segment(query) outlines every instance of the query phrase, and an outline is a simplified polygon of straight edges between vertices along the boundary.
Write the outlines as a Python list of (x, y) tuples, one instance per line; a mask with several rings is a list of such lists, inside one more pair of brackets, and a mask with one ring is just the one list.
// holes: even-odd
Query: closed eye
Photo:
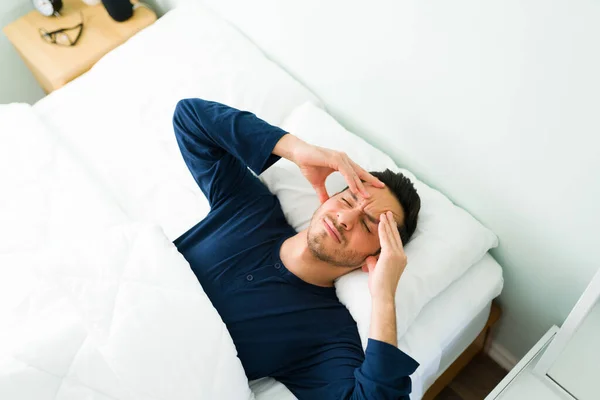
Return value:
[(364, 226), (368, 233), (371, 233), (370, 229), (369, 229), (367, 224), (365, 220), (362, 221), (362, 222)]
[[(369, 230), (368, 225), (365, 220), (362, 220), (362, 223), (364, 227), (367, 231), (369, 233), (371, 233), (370, 228)], [(351, 206), (351, 204), (344, 198), (341, 199), (349, 206)]]

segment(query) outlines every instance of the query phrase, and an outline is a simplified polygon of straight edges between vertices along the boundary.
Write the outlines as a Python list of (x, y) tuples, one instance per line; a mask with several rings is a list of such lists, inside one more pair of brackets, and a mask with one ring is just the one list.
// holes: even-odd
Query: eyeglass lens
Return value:
[(72, 41), (66, 32), (60, 32), (56, 34), (55, 39), (57, 44), (64, 45), (71, 45), (72, 43)]

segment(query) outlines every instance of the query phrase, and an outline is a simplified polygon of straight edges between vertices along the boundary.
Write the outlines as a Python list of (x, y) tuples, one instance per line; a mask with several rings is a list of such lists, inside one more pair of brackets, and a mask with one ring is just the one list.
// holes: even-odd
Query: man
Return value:
[[(411, 389), (410, 376), (419, 364), (397, 348), (394, 300), (397, 284), (407, 262), (402, 243), (408, 241), (415, 229), (420, 200), (410, 181), (402, 175), (389, 172), (369, 174), (343, 153), (311, 145), (249, 113), (218, 103), (195, 98), (178, 102), (173, 121), (176, 137), (184, 159), (191, 173), (210, 203), (211, 210), (206, 217), (174, 242), (188, 262), (228, 328), (247, 376), (251, 380), (270, 376), (282, 382), (300, 399), (407, 399)], [(322, 204), (315, 213), (308, 229), (298, 233), (287, 223), (278, 200), (248, 168), (259, 175), (282, 156), (296, 163), (318, 193)], [(357, 268), (369, 271), (369, 289), (373, 302), (368, 348), (363, 352), (355, 321), (337, 298), (333, 284), (335, 279)], [(336, 170), (346, 178), (349, 188), (329, 198), (325, 188), (325, 178)]]

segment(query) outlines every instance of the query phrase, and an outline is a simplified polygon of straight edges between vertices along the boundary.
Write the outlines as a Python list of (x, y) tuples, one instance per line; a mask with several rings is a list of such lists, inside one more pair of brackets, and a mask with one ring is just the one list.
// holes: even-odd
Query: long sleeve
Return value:
[(249, 112), (236, 109), (220, 103), (196, 98), (179, 100), (174, 113), (173, 122), (176, 138), (183, 157), (192, 175), (212, 206), (226, 197), (234, 191), (240, 189), (248, 174), (247, 166), (258, 175), (279, 159), (272, 151), (278, 141), (286, 132), (277, 127), (271, 125)]
[(366, 351), (363, 357), (361, 347), (344, 341), (339, 341), (337, 346), (326, 347), (317, 355), (306, 359), (292, 371), (284, 376), (275, 378), (280, 380), (301, 400), (307, 399), (390, 400), (408, 400), (412, 388), (410, 376), (417, 368), (419, 364), (409, 356), (394, 346), (374, 339), (369, 339)]
[(353, 392), (347, 392), (344, 398), (355, 399), (409, 399), (409, 395), (412, 389), (410, 375), (415, 372), (419, 364), (409, 356), (394, 346), (374, 339), (369, 339), (363, 364), (354, 373), (356, 380), (356, 384)]

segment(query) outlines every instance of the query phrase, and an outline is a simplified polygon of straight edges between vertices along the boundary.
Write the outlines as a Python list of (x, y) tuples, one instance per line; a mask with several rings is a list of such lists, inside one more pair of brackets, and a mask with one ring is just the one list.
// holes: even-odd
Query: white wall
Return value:
[[(24, 102), (32, 104), (36, 101), (42, 98), (45, 94), (6, 36), (0, 32), (0, 104), (15, 102)], [(3, 27), (22, 16), (33, 9), (31, 0), (2, 0), (0, 3), (0, 27)]]
[(600, 3), (596, 0), (545, 0), (484, 2), (475, 0), (440, 1), (399, 0), (308, 0), (283, 2), (279, 0), (208, 0), (211, 6), (228, 18), (274, 59), (323, 99), (333, 114), (350, 129), (391, 154), (395, 160), (466, 209), (499, 235), (501, 246), (492, 253), (505, 270), (505, 289), (500, 299), (504, 313), (495, 339), (518, 358), (553, 324), (560, 325), (600, 264), (600, 156), (598, 136), (600, 132)]

